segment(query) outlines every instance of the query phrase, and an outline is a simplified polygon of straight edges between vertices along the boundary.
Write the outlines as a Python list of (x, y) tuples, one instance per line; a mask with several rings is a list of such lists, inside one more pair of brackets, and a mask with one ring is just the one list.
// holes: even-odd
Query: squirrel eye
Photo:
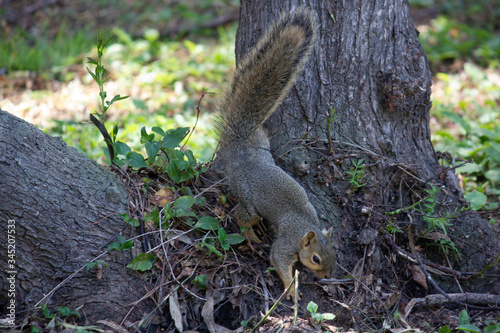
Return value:
[(318, 256), (317, 255), (313, 255), (312, 259), (314, 263), (319, 265), (320, 264), (320, 260)]

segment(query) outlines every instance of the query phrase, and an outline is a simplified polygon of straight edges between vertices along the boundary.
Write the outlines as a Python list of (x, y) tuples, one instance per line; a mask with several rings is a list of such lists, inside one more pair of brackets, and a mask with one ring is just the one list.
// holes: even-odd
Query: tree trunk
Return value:
[[(1, 277), (0, 314), (11, 314), (9, 306), (15, 299), (16, 324), (38, 304), (44, 303), (51, 308), (66, 306), (72, 310), (85, 305), (81, 316), (92, 323), (104, 319), (120, 322), (125, 318), (130, 321), (138, 320), (147, 309), (147, 305), (142, 302), (140, 312), (136, 309), (126, 316), (131, 308), (130, 304), (144, 295), (144, 281), (124, 267), (130, 260), (126, 254), (117, 253), (105, 254), (106, 248), (119, 234), (130, 233), (122, 219), (117, 214), (128, 213), (128, 190), (117, 176), (67, 145), (59, 138), (51, 137), (24, 121), (0, 110), (0, 219), (1, 251), (0, 272)], [(96, 276), (96, 268), (87, 272), (82, 267), (103, 253), (99, 260), (105, 261), (110, 268), (103, 267), (101, 280)], [(9, 292), (15, 289), (15, 297)]]
[[(338, 276), (352, 272), (356, 264), (364, 263), (364, 275), (373, 274), (384, 279), (389, 285), (395, 281), (388, 254), (392, 250), (386, 240), (392, 239), (403, 248), (414, 247), (414, 239), (423, 248), (422, 255), (446, 266), (446, 257), (433, 242), (419, 237), (426, 227), (421, 215), (411, 211), (393, 216), (392, 221), (404, 232), (388, 238), (383, 236), (390, 220), (384, 213), (407, 207), (427, 196), (425, 190), (432, 184), (443, 189), (435, 196), (438, 203), (434, 214), (443, 214), (465, 204), (454, 174), (439, 164), (430, 140), (429, 118), (431, 86), (431, 75), (426, 57), (418, 40), (418, 32), (413, 26), (407, 1), (330, 1), (310, 0), (307, 5), (315, 14), (320, 28), (320, 38), (304, 71), (279, 109), (268, 121), (267, 128), (272, 137), (272, 147), (277, 163), (298, 180), (304, 186), (324, 225), (333, 225), (339, 264), (350, 272), (337, 269)], [(464, 271), (480, 271), (494, 260), (500, 250), (499, 242), (487, 221), (468, 211), (459, 215), (446, 230), (460, 252), (458, 259), (448, 256), (453, 268)], [(236, 41), (237, 61), (244, 56), (269, 24), (278, 18), (281, 11), (291, 11), (304, 4), (297, 0), (250, 1), (242, 0), (239, 26)], [(477, 279), (461, 285), (471, 291), (500, 292), (500, 284), (489, 278)], [(355, 162), (361, 159), (366, 167), (365, 185), (357, 190), (349, 181), (350, 177), (347, 173)], [(455, 291), (459, 288), (453, 279), (439, 281), (447, 291)], [(406, 260), (397, 259), (399, 271), (409, 275)], [(327, 134), (329, 111), (334, 117), (330, 123), (331, 146)], [(366, 259), (367, 247), (372, 256)], [(498, 273), (498, 266), (491, 273)]]

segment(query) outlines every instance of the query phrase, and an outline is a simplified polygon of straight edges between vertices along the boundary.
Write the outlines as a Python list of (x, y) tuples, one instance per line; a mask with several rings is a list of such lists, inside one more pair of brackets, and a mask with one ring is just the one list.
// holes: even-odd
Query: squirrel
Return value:
[[(300, 9), (292, 13), (284, 13), (267, 31), (248, 54), (238, 63), (229, 89), (221, 94), (217, 108), (219, 115), (216, 126), (220, 138), (218, 156), (227, 178), (231, 190), (239, 202), (235, 209), (235, 215), (240, 226), (249, 230), (252, 237), (256, 238), (251, 228), (262, 218), (267, 222), (274, 234), (270, 258), (272, 264), (286, 287), (294, 280), (292, 268), (298, 260), (321, 278), (327, 278), (332, 276), (335, 263), (335, 252), (331, 242), (332, 228), (327, 231), (321, 228), (317, 214), (302, 186), (275, 164), (270, 148), (270, 143), (262, 125), (277, 108), (285, 97), (301, 71), (317, 39), (317, 29), (313, 14), (308, 10)], [(295, 286), (291, 285), (289, 296), (295, 301)]]

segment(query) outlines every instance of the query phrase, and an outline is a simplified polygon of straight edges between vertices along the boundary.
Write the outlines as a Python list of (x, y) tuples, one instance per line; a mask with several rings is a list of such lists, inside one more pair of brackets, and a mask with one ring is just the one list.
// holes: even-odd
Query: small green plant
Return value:
[(331, 136), (331, 122), (337, 122), (340, 116), (334, 114), (336, 113), (335, 109), (330, 104), (327, 119), (326, 132), (328, 143), (329, 153), (333, 153), (333, 146)]
[[(219, 220), (208, 216), (204, 216), (206, 217), (201, 217), (195, 225), (195, 227), (203, 230), (217, 232), (217, 239), (220, 243), (220, 247), (226, 251), (229, 250), (230, 245), (235, 245), (241, 243), (246, 239), (242, 235), (234, 233), (235, 234), (227, 234), (225, 230), (222, 228), (220, 226)], [(206, 237), (200, 244), (199, 243), (200, 247), (205, 248), (211, 253), (216, 254), (220, 259), (224, 256), (217, 248), (215, 239)]]
[(367, 167), (363, 164), (364, 160), (365, 159), (360, 159), (356, 161), (352, 159), (352, 166), (348, 172), (347, 170), (347, 174), (350, 176), (349, 181), (352, 184), (354, 192), (355, 192), (360, 188), (366, 185), (366, 173), (365, 168)]
[(114, 250), (119, 251), (127, 250), (133, 247), (133, 240), (126, 240), (126, 238), (120, 235), (119, 235), (116, 242), (114, 242), (108, 246), (108, 251)]
[(107, 75), (107, 71), (102, 64), (102, 55), (103, 57), (105, 47), (110, 43), (114, 36), (110, 37), (107, 41), (103, 40), (102, 35), (98, 32), (97, 45), (97, 61), (92, 58), (88, 57), (88, 63), (96, 66), (93, 73), (87, 66), (88, 72), (99, 87), (99, 95), (101, 103), (100, 108), (100, 112), (94, 111), (94, 113), (90, 115), (90, 119), (99, 130), (101, 133), (108, 148), (109, 159), (112, 165), (115, 163), (116, 137), (118, 133), (118, 127), (116, 123), (112, 130), (112, 134), (110, 135), (104, 124), (106, 113), (114, 102), (128, 98), (128, 96), (115, 95), (110, 101), (106, 100), (107, 96), (107, 93), (104, 89), (104, 84), (110, 79)]
[(41, 310), (44, 317), (48, 319), (52, 319), (56, 317), (69, 317), (73, 316), (79, 318), (77, 319), (81, 319), (81, 317), (77, 310), (71, 310), (68, 308), (64, 306), (60, 307), (55, 310), (55, 312), (50, 310), (46, 305), (47, 304), (42, 304), (41, 306)]
[[(46, 304), (41, 304), (38, 310), (42, 312), (40, 318), (36, 313), (32, 318), (33, 321), (36, 317), (37, 321), (48, 322), (42, 326), (47, 326), (57, 327), (55, 326), (63, 327), (74, 326), (66, 323), (67, 320), (71, 320), (73, 322), (77, 319), (81, 319), (80, 313), (76, 310), (71, 310), (65, 306), (60, 307), (54, 310), (49, 309)], [(35, 333), (41, 332), (39, 328), (40, 324), (39, 322), (37, 326), (33, 325), (32, 324), (30, 332)]]
[[(46, 304), (42, 304), (38, 309), (41, 313), (41, 317), (36, 313), (30, 318), (33, 322), (29, 331), (32, 333), (46, 332), (47, 330), (54, 331), (61, 331), (68, 330), (81, 333), (88, 332), (102, 332), (103, 330), (97, 326), (79, 326), (75, 324), (76, 320), (80, 320), (81, 316), (77, 310), (72, 310), (65, 306), (62, 306), (54, 310), (47, 307)], [(40, 325), (47, 329), (45, 330), (39, 330)]]
[(396, 224), (392, 219), (393, 218), (389, 218), (389, 220), (386, 227), (386, 231), (387, 231), (393, 234), (398, 233), (403, 233), (403, 230), (398, 226)]
[(436, 210), (436, 206), (438, 202), (436, 197), (437, 193), (441, 191), (442, 187), (436, 187), (432, 184), (430, 184), (430, 189), (425, 189), (427, 196), (422, 202), (423, 210), (419, 210), (424, 214), (423, 219), (427, 224), (427, 228), (426, 233), (432, 231), (439, 231), (439, 229), (445, 234), (447, 234), (446, 228), (451, 225), (451, 216), (447, 213), (442, 217), (437, 216)]
[(105, 261), (99, 260), (95, 260), (97, 261), (87, 263), (85, 267), (85, 271), (88, 272), (89, 272), (89, 270), (95, 267), (97, 267), (97, 269), (103, 271), (101, 270), (105, 267), (109, 268), (109, 266)]
[(208, 288), (207, 279), (206, 275), (202, 274), (199, 274), (193, 279), (191, 283), (194, 285), (195, 285), (202, 290), (206, 290)]
[(317, 324), (321, 324), (323, 321), (328, 320), (333, 320), (335, 317), (335, 315), (331, 313), (318, 313), (318, 305), (312, 301), (310, 301), (307, 306), (307, 309), (310, 313), (313, 319)]
[(139, 226), (139, 222), (137, 218), (132, 218), (128, 215), (130, 214), (120, 214), (120, 215), (124, 220), (126, 223), (134, 227), (135, 227)]
[(457, 217), (459, 213), (463, 212), (467, 207), (457, 207), (452, 211), (447, 211), (441, 215), (437, 212), (436, 207), (438, 202), (437, 197), (438, 192), (440, 192), (442, 188), (436, 187), (431, 183), (429, 188), (425, 190), (427, 196), (422, 201), (423, 209), (417, 208), (416, 210), (423, 214), (423, 219), (427, 224), (427, 228), (424, 233), (425, 234), (432, 231), (434, 232), (438, 232), (442, 231), (445, 236), (437, 238), (435, 241), (440, 244), (447, 254), (450, 248), (458, 256), (459, 252), (454, 243), (446, 236), (447, 232), (446, 228), (452, 225), (451, 220)]

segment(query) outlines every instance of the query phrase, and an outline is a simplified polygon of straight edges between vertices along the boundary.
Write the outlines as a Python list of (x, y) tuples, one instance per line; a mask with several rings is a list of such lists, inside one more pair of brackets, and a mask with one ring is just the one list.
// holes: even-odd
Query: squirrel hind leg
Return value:
[(257, 237), (252, 228), (255, 225), (259, 222), (261, 218), (252, 207), (239, 203), (235, 209), (235, 215), (237, 219), (238, 223), (244, 230), (244, 235), (247, 240), (256, 242), (257, 243), (263, 242)]

